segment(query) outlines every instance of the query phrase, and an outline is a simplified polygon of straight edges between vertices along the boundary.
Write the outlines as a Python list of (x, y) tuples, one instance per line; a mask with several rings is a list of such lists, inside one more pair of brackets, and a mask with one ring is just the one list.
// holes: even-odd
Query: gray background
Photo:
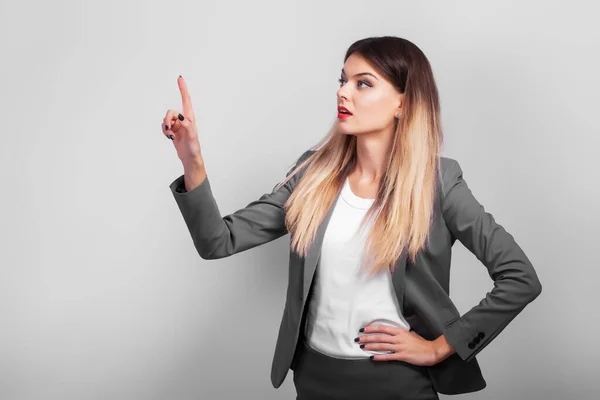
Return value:
[[(600, 180), (597, 163), (599, 70), (597, 8), (592, 2), (518, 1), (268, 1), (137, 2), (117, 1), (0, 2), (2, 146), (0, 325), (0, 399), (165, 399), (234, 398), (295, 399), (291, 370), (281, 388), (272, 389), (269, 373), (287, 285), (289, 236), (226, 259), (206, 261), (199, 257), (167, 184), (184, 172), (172, 144), (159, 130), (167, 109), (181, 109), (176, 77), (183, 74), (191, 94), (208, 174), (222, 214), (232, 213), (273, 188), (300, 154), (323, 137), (336, 116), (336, 88), (345, 50), (353, 41), (368, 36), (397, 35), (415, 42), (430, 59), (440, 91), (446, 145), (443, 154), (458, 160), (476, 197), (515, 238), (535, 265), (544, 291), (477, 357), (489, 386), (483, 391), (454, 398), (493, 399), (591, 399), (598, 393), (597, 298)], [(451, 295), (462, 314), (475, 305), (494, 287), (482, 264), (457, 241), (453, 261)]]

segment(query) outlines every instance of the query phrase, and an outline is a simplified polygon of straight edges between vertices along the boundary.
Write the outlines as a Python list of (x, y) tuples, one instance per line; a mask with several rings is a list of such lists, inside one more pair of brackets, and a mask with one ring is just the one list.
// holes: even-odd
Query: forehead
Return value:
[(363, 57), (355, 53), (355, 54), (350, 55), (344, 64), (342, 71), (347, 75), (352, 75), (356, 73), (369, 72), (373, 74), (379, 78), (379, 75), (366, 61)]

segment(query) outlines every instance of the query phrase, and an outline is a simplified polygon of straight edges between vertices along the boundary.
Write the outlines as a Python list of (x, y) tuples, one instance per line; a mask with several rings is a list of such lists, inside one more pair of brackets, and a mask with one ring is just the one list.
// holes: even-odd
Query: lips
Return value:
[(338, 112), (339, 114), (348, 115), (352, 115), (352, 114), (346, 107), (342, 106), (338, 106)]

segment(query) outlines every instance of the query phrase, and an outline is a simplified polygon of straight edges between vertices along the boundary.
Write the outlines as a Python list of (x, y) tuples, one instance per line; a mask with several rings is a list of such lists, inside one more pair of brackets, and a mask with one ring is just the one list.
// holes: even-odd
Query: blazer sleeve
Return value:
[[(258, 199), (251, 202), (244, 207), (228, 215), (222, 217), (212, 192), (208, 175), (201, 184), (190, 191), (185, 191), (184, 174), (174, 180), (169, 186), (189, 231), (196, 249), (202, 259), (215, 259), (224, 258), (274, 240), (288, 233), (285, 224), (285, 215), (283, 207), (297, 182), (302, 171), (298, 171), (287, 183), (275, 191), (276, 185), (271, 193), (265, 193)], [(302, 154), (285, 176), (289, 176), (298, 164), (303, 161), (314, 151), (308, 150)]]
[(445, 199), (443, 204), (443, 218), (452, 235), (457, 239), (485, 265), (491, 278), (494, 282), (494, 287), (479, 303), (463, 315), (447, 324), (443, 331), (447, 341), (462, 359), (469, 362), (484, 348), (531, 302), (541, 293), (542, 287), (535, 270), (530, 261), (514, 239), (475, 198), (463, 177), (462, 169), (456, 160), (450, 159), (451, 163), (444, 174)]

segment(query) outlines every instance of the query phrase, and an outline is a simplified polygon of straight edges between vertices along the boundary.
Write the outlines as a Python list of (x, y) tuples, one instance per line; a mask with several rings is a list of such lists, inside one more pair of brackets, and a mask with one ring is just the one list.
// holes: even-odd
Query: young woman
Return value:
[[(241, 209), (222, 218), (212, 193), (201, 154), (190, 97), (182, 77), (178, 81), (183, 101), (183, 114), (169, 109), (164, 119), (162, 133), (172, 139), (185, 172), (169, 185), (201, 258), (220, 259), (263, 244), (290, 233), (290, 254), (288, 291), (271, 370), (272, 385), (279, 388), (291, 367), (299, 399), (438, 399), (438, 393), (453, 394), (481, 391), (486, 385), (475, 357), (542, 291), (535, 269), (515, 240), (482, 206), (468, 188), (458, 161), (441, 156), (442, 138), (438, 92), (428, 59), (416, 45), (402, 38), (386, 36), (358, 40), (346, 51), (337, 94), (337, 118), (324, 141), (302, 154), (281, 184)], [(484, 264), (495, 286), (475, 307), (461, 316), (449, 297), (449, 276), (452, 245), (457, 239)]]

